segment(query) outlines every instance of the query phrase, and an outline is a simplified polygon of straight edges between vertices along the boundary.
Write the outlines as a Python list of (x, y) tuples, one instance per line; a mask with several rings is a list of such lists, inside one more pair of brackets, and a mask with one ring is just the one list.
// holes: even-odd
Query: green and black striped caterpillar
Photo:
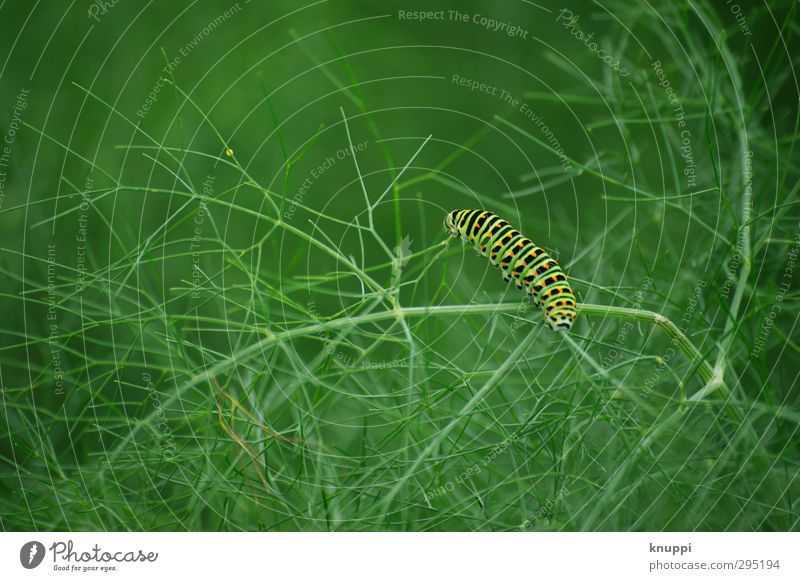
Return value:
[(514, 281), (519, 289), (525, 288), (533, 297), (536, 305), (543, 308), (548, 325), (552, 330), (569, 331), (577, 313), (575, 297), (566, 276), (555, 260), (507, 222), (492, 212), (483, 210), (454, 210), (448, 214), (445, 220), (445, 227), (452, 236), (473, 244), (480, 254), (489, 258), (493, 265), (503, 271), (503, 281), (508, 282)]

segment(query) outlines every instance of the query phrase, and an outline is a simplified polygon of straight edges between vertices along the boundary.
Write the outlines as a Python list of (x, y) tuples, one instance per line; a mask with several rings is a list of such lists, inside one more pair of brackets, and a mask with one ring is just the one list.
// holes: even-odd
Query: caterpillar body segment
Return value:
[(493, 265), (501, 270), (504, 282), (514, 282), (518, 289), (523, 289), (533, 297), (536, 305), (544, 310), (545, 320), (551, 329), (564, 332), (569, 331), (577, 314), (577, 303), (567, 277), (558, 264), (545, 250), (537, 246), (509, 223), (491, 211), (479, 210), (455, 210), (446, 215), (444, 226), (450, 235), (474, 246), (478, 253), (488, 258)]

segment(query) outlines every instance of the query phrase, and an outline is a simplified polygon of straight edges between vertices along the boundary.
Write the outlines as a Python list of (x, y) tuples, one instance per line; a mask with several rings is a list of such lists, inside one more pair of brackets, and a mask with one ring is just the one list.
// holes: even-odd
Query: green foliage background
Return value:
[[(6, 152), (0, 210), (0, 326), (0, 518), (5, 530), (798, 530), (798, 247), (798, 2), (785, 0), (746, 3), (676, 2), (375, 2), (224, 2), (0, 3), (0, 121)], [(441, 225), (446, 211), (474, 206), (499, 212), (559, 258), (585, 308), (568, 337), (548, 331), (537, 311), (470, 249), (447, 241)], [(691, 360), (665, 330), (661, 314), (681, 329), (699, 356)], [(443, 10), (441, 19), (419, 22), (401, 12)], [(598, 50), (626, 66), (627, 76), (602, 62)], [(483, 25), (481, 15), (509, 26)]]

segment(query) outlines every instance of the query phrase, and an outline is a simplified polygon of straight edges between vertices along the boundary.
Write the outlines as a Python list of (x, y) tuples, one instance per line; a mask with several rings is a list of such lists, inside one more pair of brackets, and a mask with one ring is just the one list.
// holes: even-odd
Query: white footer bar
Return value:
[(419, 579), (537, 579), (544, 575), (623, 580), (662, 579), (800, 579), (800, 533), (4, 533), (0, 535), (0, 578), (9, 579), (157, 579), (193, 573), (216, 579), (221, 574), (232, 581), (258, 574), (260, 579), (322, 579), (326, 581), (368, 579), (415, 581)]

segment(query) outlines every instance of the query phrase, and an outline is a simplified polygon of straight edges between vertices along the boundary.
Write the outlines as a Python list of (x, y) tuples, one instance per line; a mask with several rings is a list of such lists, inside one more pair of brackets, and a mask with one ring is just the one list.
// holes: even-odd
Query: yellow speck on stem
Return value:
[(226, 148), (225, 152), (226, 156), (231, 157), (233, 156), (233, 150), (230, 148)]

